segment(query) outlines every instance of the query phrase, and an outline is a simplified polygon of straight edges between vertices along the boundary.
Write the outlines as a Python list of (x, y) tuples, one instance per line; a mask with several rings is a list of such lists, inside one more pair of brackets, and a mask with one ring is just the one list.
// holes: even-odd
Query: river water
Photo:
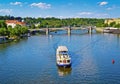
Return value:
[[(78, 31), (74, 31), (71, 35), (67, 35), (65, 31), (61, 31), (57, 32), (49, 33), (52, 35), (48, 36), (44, 35), (32, 36), (26, 39), (21, 40), (17, 42), (13, 42), (5, 44), (0, 44), (0, 84), (120, 84), (120, 38), (118, 35), (112, 34), (99, 34), (95, 33), (91, 34), (85, 34), (84, 32)], [(56, 52), (56, 48), (60, 45), (65, 45), (69, 49), (69, 53), (72, 59), (72, 67), (70, 68), (60, 68), (56, 66), (56, 58), (55, 54)], [(112, 62), (113, 58), (115, 61), (114, 65)]]

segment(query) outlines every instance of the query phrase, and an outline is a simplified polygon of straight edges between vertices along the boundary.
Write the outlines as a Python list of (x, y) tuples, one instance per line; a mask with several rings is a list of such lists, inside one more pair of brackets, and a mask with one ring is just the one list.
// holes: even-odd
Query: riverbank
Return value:
[(120, 34), (120, 29), (119, 28), (109, 27), (103, 27), (105, 28), (101, 27), (97, 27), (99, 28), (96, 28), (96, 32), (101, 33), (109, 33), (116, 34)]
[(103, 33), (104, 29), (104, 27), (97, 27), (96, 30), (96, 32), (101, 33)]
[(9, 43), (9, 42), (18, 41), (21, 39), (28, 37), (30, 37), (30, 36), (26, 34), (27, 35), (17, 36), (10, 36), (12, 37), (4, 36), (0, 36), (0, 44)]

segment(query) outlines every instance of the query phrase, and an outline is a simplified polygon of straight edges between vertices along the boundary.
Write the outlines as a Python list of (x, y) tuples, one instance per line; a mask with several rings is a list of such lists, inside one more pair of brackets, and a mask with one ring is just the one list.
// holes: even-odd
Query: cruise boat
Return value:
[(57, 50), (56, 51), (56, 62), (58, 66), (63, 67), (71, 67), (71, 59), (69, 55), (68, 54), (68, 50), (66, 46), (58, 46)]

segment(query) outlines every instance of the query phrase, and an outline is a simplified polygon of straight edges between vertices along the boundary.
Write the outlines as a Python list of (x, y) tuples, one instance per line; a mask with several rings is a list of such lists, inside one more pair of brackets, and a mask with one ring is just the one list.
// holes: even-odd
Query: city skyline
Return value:
[(114, 0), (97, 0), (93, 1), (87, 0), (29, 0), (17, 0), (19, 1), (13, 0), (3, 0), (5, 1), (0, 1), (0, 14), (1, 16), (8, 15), (14, 16), (19, 17), (17, 16), (24, 17), (48, 17), (65, 18), (119, 18), (120, 16), (120, 1), (118, 0), (112, 1)]

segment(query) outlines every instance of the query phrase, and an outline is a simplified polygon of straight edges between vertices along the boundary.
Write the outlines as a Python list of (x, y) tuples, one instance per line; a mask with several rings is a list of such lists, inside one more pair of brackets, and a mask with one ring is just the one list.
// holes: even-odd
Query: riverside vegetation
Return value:
[(10, 40), (11, 39), (12, 40), (21, 39), (19, 38), (27, 34), (28, 32), (28, 28), (24, 26), (16, 25), (15, 28), (13, 28), (10, 26), (6, 27), (8, 26), (6, 25), (4, 20), (1, 20), (0, 23), (0, 36), (2, 36), (6, 37)]
[(28, 17), (23, 18), (21, 17), (7, 16), (0, 16), (0, 20), (18, 20), (20, 21), (24, 20), (25, 24), (26, 22), (30, 29), (31, 28), (43, 28), (47, 27), (51, 28), (52, 26), (52, 28), (57, 27), (72, 26), (80, 27), (82, 25), (89, 26), (93, 25), (91, 26), (102, 27), (115, 27), (120, 28), (120, 24), (116, 24), (115, 22), (111, 22), (110, 24), (106, 24), (104, 23), (106, 19), (94, 18), (61, 18), (63, 19), (52, 17), (43, 18), (41, 17), (36, 18)]
[[(0, 36), (7, 36), (7, 37), (15, 39), (20, 37), (28, 33), (28, 27), (29, 29), (32, 28), (30, 29), (41, 28), (47, 28), (45, 27), (54, 28), (60, 27), (71, 26), (78, 27), (86, 25), (84, 26), (89, 26), (104, 27), (115, 27), (120, 28), (120, 24), (116, 24), (115, 22), (110, 23), (109, 25), (104, 23), (105, 21), (105, 19), (91, 18), (67, 18), (61, 19), (52, 17), (44, 18), (39, 17), (39, 18), (26, 17), (24, 18), (20, 17), (8, 16), (0, 16)], [(24, 22), (25, 22), (27, 26), (24, 26), (16, 25), (15, 28), (10, 27), (12, 26), (8, 26), (5, 24), (5, 20), (16, 20), (20, 21), (24, 20)]]

